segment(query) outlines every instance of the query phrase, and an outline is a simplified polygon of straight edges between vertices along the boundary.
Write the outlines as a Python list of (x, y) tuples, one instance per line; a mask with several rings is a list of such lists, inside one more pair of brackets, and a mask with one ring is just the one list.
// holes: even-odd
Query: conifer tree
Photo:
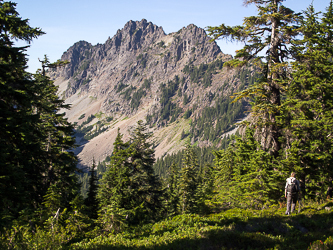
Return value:
[(98, 217), (105, 230), (120, 230), (122, 227), (127, 225), (126, 219), (132, 214), (131, 210), (133, 209), (131, 198), (131, 188), (130, 178), (131, 170), (128, 161), (129, 156), (127, 151), (130, 143), (124, 143), (122, 139), (123, 136), (118, 127), (118, 133), (115, 141), (110, 163), (99, 184), (97, 196), (100, 208)]
[(227, 149), (215, 152), (216, 157), (215, 162), (218, 171), (215, 184), (218, 192), (216, 199), (224, 204), (228, 204), (234, 206), (258, 208), (262, 207), (267, 204), (274, 203), (278, 200), (281, 195), (281, 189), (284, 180), (279, 172), (273, 169), (280, 167), (270, 154), (261, 148), (260, 144), (254, 139), (254, 130), (247, 128), (245, 138), (237, 137), (235, 142), (230, 144)]
[[(108, 214), (114, 218), (119, 219), (109, 222), (118, 227), (122, 224), (126, 227), (126, 224), (137, 224), (158, 219), (159, 213), (161, 212), (162, 204), (161, 200), (162, 196), (162, 192), (160, 180), (155, 174), (153, 169), (153, 165), (155, 161), (154, 155), (154, 151), (151, 147), (152, 145), (150, 141), (151, 133), (146, 132), (146, 128), (142, 121), (138, 121), (137, 126), (131, 135), (130, 141), (125, 143), (122, 140), (122, 136), (119, 131), (114, 145), (114, 149), (109, 168), (102, 178), (98, 193), (98, 198), (100, 202), (100, 219), (103, 223)], [(111, 228), (109, 224), (104, 226)]]
[[(41, 194), (51, 185), (56, 184), (61, 190), (63, 201), (68, 207), (71, 200), (76, 197), (76, 192), (79, 188), (77, 176), (75, 172), (77, 169), (77, 158), (71, 150), (75, 145), (74, 130), (74, 126), (68, 122), (67, 118), (65, 118), (65, 113), (59, 113), (60, 110), (69, 109), (70, 105), (64, 104), (63, 100), (59, 99), (57, 93), (58, 89), (44, 72), (39, 71), (34, 76), (36, 93), (38, 93), (38, 99), (33, 105), (36, 114), (39, 118), (37, 126), (40, 139), (42, 139), (41, 144), (44, 153), (39, 156), (39, 167), (43, 167), (39, 171), (40, 178), (36, 179), (42, 181)], [(47, 57), (45, 55), (45, 61), (48, 61)]]
[[(236, 99), (247, 97), (252, 97), (254, 101), (251, 112), (254, 117), (258, 132), (261, 136), (261, 144), (264, 150), (269, 150), (274, 157), (278, 157), (281, 146), (280, 138), (282, 131), (281, 123), (277, 120), (280, 114), (281, 96), (284, 90), (285, 81), (281, 81), (286, 78), (288, 66), (287, 60), (290, 58), (290, 52), (287, 45), (299, 34), (297, 27), (300, 20), (300, 14), (296, 14), (290, 9), (282, 5), (283, 0), (244, 0), (244, 5), (255, 4), (258, 9), (258, 15), (244, 18), (244, 25), (231, 27), (223, 24), (217, 27), (208, 27), (209, 34), (215, 39), (222, 38), (244, 42), (245, 46), (236, 53), (235, 59), (224, 64), (230, 66), (242, 66), (251, 60), (257, 61), (261, 69), (262, 78), (251, 87), (238, 94)], [(266, 52), (266, 56), (261, 56), (259, 52)]]
[(43, 204), (45, 209), (45, 214), (46, 218), (51, 217), (49, 216), (54, 216), (60, 212), (64, 207), (62, 202), (61, 193), (60, 189), (54, 184), (49, 187), (44, 198)]
[(166, 192), (165, 196), (166, 200), (166, 204), (165, 204), (168, 217), (169, 216), (173, 216), (179, 214), (179, 170), (177, 165), (173, 162), (171, 166), (169, 167), (168, 172), (166, 183)]
[(214, 176), (213, 175), (214, 170), (211, 164), (206, 163), (202, 168), (202, 169), (199, 174), (197, 192), (198, 208), (198, 212), (201, 213), (207, 213), (209, 210), (206, 204), (205, 205), (206, 200), (210, 199), (213, 193)]
[(14, 47), (13, 40), (21, 40), (29, 43), (35, 38), (43, 34), (42, 29), (29, 27), (28, 20), (22, 20), (15, 8), (16, 3), (0, 1), (0, 49), (1, 53), (0, 58), (0, 127), (0, 200), (0, 226), (5, 218), (17, 215), (17, 212), (26, 207), (31, 201), (29, 193), (30, 188), (26, 180), (25, 166), (29, 166), (33, 165), (31, 156), (28, 152), (32, 150), (38, 154), (40, 150), (34, 135), (35, 131), (38, 135), (34, 125), (39, 118), (32, 113), (32, 104), (36, 96), (33, 90), (34, 82), (30, 75), (25, 72), (26, 66), (25, 47)]
[(95, 161), (93, 158), (93, 164), (89, 172), (90, 174), (89, 183), (89, 187), (87, 197), (85, 200), (85, 205), (87, 206), (88, 212), (89, 217), (93, 219), (97, 219), (98, 204), (97, 197), (97, 187), (98, 177), (96, 173), (96, 168)]
[(0, 59), (0, 129), (0, 225), (17, 216), (22, 209), (29, 210), (38, 208), (43, 201), (45, 195), (50, 186), (56, 186), (61, 192), (61, 203), (69, 205), (70, 200), (74, 197), (78, 186), (75, 173), (76, 165), (76, 158), (73, 153), (68, 150), (74, 146), (73, 128), (64, 117), (64, 114), (58, 114), (59, 110), (68, 107), (57, 97), (57, 89), (46, 75), (38, 73), (34, 75), (26, 72), (26, 62), (25, 47), (14, 47), (13, 40), (22, 40), (28, 43), (44, 33), (39, 29), (30, 27), (27, 20), (20, 18), (15, 8), (17, 4), (10, 2), (0, 0), (0, 48), (1, 52)]
[(333, 48), (332, 44), (333, 32), (333, 10), (332, 1), (320, 20), (312, 5), (308, 9), (305, 13), (306, 19), (302, 22), (301, 29), (303, 35), (302, 39), (293, 43), (293, 51), (296, 59), (292, 64), (293, 69), (292, 74), (292, 80), (287, 88), (286, 99), (283, 108), (290, 121), (286, 127), (288, 153), (286, 162), (289, 167), (290, 171), (296, 171), (300, 176), (303, 192), (308, 197), (312, 198), (316, 197), (321, 198), (325, 197), (326, 191), (328, 187), (332, 187), (333, 174), (332, 153), (333, 139), (332, 135), (333, 127), (333, 83), (332, 79), (333, 69)]
[(132, 172), (130, 178), (132, 194), (132, 199), (137, 207), (141, 206), (142, 208), (137, 211), (135, 220), (137, 224), (142, 221), (152, 221), (158, 218), (162, 205), (161, 199), (162, 197), (162, 193), (161, 182), (154, 172), (153, 166), (155, 162), (154, 152), (151, 141), (152, 133), (146, 131), (147, 129), (142, 120), (139, 120), (135, 129), (131, 134), (129, 152), (129, 160)]
[(183, 155), (183, 165), (180, 174), (179, 186), (180, 192), (179, 190), (180, 202), (180, 210), (182, 214), (193, 213), (197, 211), (197, 190), (198, 182), (197, 184), (198, 170), (199, 167), (197, 162), (197, 158), (193, 149), (189, 141), (187, 141), (186, 149)]

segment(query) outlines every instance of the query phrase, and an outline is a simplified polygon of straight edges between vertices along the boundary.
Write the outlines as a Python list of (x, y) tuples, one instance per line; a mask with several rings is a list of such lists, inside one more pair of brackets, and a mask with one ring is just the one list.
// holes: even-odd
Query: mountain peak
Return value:
[(142, 30), (142, 31), (146, 30), (151, 33), (156, 32), (156, 31), (159, 32), (163, 31), (164, 34), (163, 28), (156, 25), (151, 22), (149, 22), (145, 19), (140, 20), (142, 21), (133, 21), (131, 20), (127, 22), (122, 30), (123, 32), (128, 33), (131, 35), (135, 34), (138, 30)]
[[(196, 117), (200, 116), (201, 109), (210, 104), (214, 95), (219, 96), (219, 90), (227, 78), (227, 75), (221, 74), (213, 79), (212, 72), (222, 72), (223, 61), (230, 60), (229, 56), (223, 54), (215, 42), (211, 42), (204, 29), (191, 24), (173, 33), (166, 35), (162, 28), (143, 18), (141, 21), (128, 21), (121, 30), (103, 44), (93, 46), (89, 43), (84, 41), (77, 42), (63, 54), (62, 59), (71, 62), (66, 66), (49, 72), (50, 76), (59, 87), (59, 94), (73, 107), (67, 112), (68, 121), (75, 122), (79, 125), (92, 115), (100, 117), (87, 124), (91, 130), (88, 134), (92, 136), (97, 131), (103, 131), (103, 136), (95, 136), (88, 142), (84, 142), (77, 152), (82, 165), (88, 165), (92, 155), (98, 160), (102, 160), (111, 153), (118, 126), (125, 137), (129, 126), (135, 125), (137, 120), (150, 119), (150, 125), (155, 124), (153, 129), (159, 131), (173, 120), (180, 118), (186, 113)], [(177, 151), (183, 145), (162, 144), (172, 138), (161, 137), (161, 143), (156, 149), (156, 157), (160, 156), (167, 152)], [(193, 108), (200, 103), (200, 108)], [(203, 73), (210, 68), (211, 72)]]

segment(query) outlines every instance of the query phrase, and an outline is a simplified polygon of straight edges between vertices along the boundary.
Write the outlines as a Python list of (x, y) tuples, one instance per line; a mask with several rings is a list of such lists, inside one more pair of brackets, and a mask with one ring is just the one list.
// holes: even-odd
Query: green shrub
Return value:
[(113, 119), (113, 117), (106, 117), (106, 122), (111, 122)]

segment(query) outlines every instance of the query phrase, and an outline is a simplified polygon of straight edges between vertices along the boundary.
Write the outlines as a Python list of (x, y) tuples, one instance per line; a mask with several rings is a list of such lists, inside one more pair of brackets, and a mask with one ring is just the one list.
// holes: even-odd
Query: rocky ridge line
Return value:
[[(171, 100), (183, 111), (178, 118), (176, 123), (161, 127), (161, 119), (157, 121), (155, 126), (151, 128), (157, 138), (156, 157), (160, 157), (168, 153), (175, 152), (181, 148), (183, 143), (180, 139), (180, 131), (189, 129), (189, 120), (182, 119), (182, 115), (196, 104), (199, 108), (193, 112), (192, 117), (199, 116), (202, 109), (206, 106), (214, 105), (214, 100), (208, 99), (209, 93), (218, 93), (218, 95), (229, 95), (240, 83), (234, 78), (235, 70), (229, 70), (223, 69), (213, 75), (211, 87), (204, 87), (200, 84), (192, 82), (189, 75), (183, 72), (184, 66), (198, 67), (203, 64), (209, 64), (217, 60), (224, 62), (231, 59), (230, 55), (223, 54), (215, 42), (211, 42), (205, 31), (192, 24), (182, 28), (177, 32), (166, 34), (161, 27), (155, 25), (144, 19), (140, 21), (130, 21), (112, 37), (103, 44), (92, 45), (84, 41), (79, 41), (72, 46), (62, 55), (61, 60), (71, 61), (67, 66), (49, 72), (49, 75), (59, 87), (59, 95), (72, 105), (72, 109), (66, 112), (69, 121), (81, 124), (91, 115), (99, 114), (98, 118), (93, 119), (89, 124), (96, 130), (103, 125), (108, 130), (88, 141), (78, 138), (78, 143), (83, 144), (76, 150), (82, 166), (90, 166), (94, 156), (97, 161), (104, 160), (106, 156), (111, 154), (117, 128), (125, 135), (125, 141), (128, 134), (128, 128), (135, 125), (136, 121), (140, 119), (144, 120), (152, 110), (159, 110), (163, 108), (160, 102), (161, 95), (160, 84), (166, 84), (177, 76), (182, 82), (179, 87), (181, 92), (180, 96), (174, 95)], [(223, 94), (220, 90), (227, 80), (230, 87), (224, 89)], [(183, 95), (189, 96), (189, 103), (183, 103)], [(136, 106), (132, 103), (137, 97)]]

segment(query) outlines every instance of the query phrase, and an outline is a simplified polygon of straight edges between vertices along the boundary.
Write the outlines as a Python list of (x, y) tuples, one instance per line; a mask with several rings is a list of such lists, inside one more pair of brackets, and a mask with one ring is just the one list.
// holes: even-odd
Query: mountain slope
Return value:
[[(64, 53), (61, 59), (71, 61), (68, 65), (63, 68), (48, 71), (49, 75), (59, 87), (59, 95), (72, 105), (71, 110), (65, 112), (69, 120), (78, 124), (78, 132), (77, 142), (81, 145), (76, 151), (82, 166), (91, 166), (93, 157), (97, 161), (101, 161), (111, 154), (118, 127), (126, 140), (130, 128), (140, 119), (147, 121), (156, 138), (156, 157), (160, 157), (166, 154), (178, 151), (184, 145), (184, 133), (192, 138), (193, 143), (197, 141), (201, 146), (212, 144), (212, 137), (220, 138), (243, 113), (244, 104), (238, 104), (238, 111), (232, 111), (228, 106), (230, 102), (229, 95), (247, 85), (254, 76), (255, 71), (251, 68), (240, 70), (223, 69), (223, 63), (231, 59), (230, 55), (223, 54), (215, 42), (211, 42), (204, 30), (192, 24), (185, 27), (174, 33), (165, 34), (163, 29), (144, 19), (140, 21), (130, 21), (112, 37), (103, 44), (92, 45), (84, 41), (77, 42)], [(205, 117), (209, 112), (213, 112), (210, 119), (200, 123), (200, 118)], [(228, 110), (232, 113), (233, 118), (224, 116)], [(207, 126), (211, 127), (216, 132), (207, 131)], [(215, 143), (219, 141), (214, 139)]]

